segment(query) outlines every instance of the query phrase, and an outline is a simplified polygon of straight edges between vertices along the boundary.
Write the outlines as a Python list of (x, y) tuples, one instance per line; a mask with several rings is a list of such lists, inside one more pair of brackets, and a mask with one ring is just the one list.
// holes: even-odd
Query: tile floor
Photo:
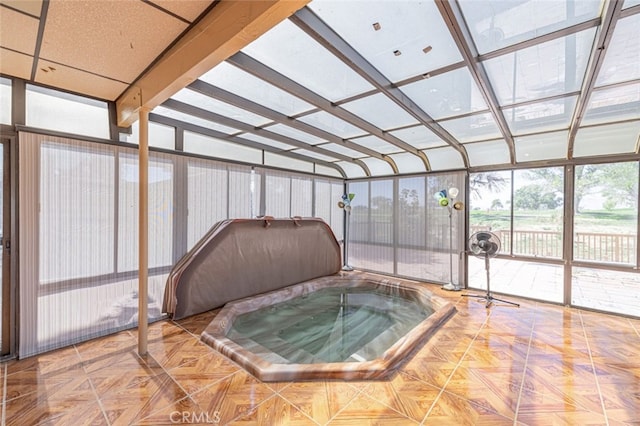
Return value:
[(482, 301), (429, 286), (434, 292), (455, 302), (458, 311), (433, 338), (417, 350), (390, 381), (331, 381), (262, 383), (199, 341), (198, 335), (216, 313), (210, 312), (177, 322), (163, 321), (150, 325), (149, 352), (144, 358), (137, 355), (136, 330), (126, 331), (27, 359), (0, 364), (2, 425), (58, 424), (63, 425), (259, 424), (266, 425), (474, 425), (610, 425), (637, 424), (640, 420), (640, 320), (618, 317), (524, 300), (521, 307), (495, 306), (488, 310)]

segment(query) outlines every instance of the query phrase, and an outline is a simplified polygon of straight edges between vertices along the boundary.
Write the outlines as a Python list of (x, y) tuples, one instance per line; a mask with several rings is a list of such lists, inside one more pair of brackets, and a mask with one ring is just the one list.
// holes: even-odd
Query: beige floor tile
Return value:
[(271, 388), (259, 381), (249, 374), (242, 371), (239, 371), (231, 376), (219, 381), (208, 387), (191, 395), (191, 397), (201, 408), (212, 416), (220, 418), (220, 424), (226, 424), (235, 419), (249, 413), (265, 400), (276, 394)]
[(414, 350), (395, 375), (386, 380), (277, 382), (263, 383), (199, 340), (198, 334), (214, 316), (213, 311), (176, 322), (162, 321), (150, 325), (149, 354), (137, 355), (136, 330), (125, 331), (26, 359), (2, 363), (0, 378), (6, 385), (6, 391), (0, 395), (7, 425), (55, 424), (100, 424), (123, 425), (191, 424), (340, 425), (419, 425), (488, 425), (607, 424), (614, 426), (636, 423), (640, 409), (640, 363), (637, 356), (640, 345), (640, 321), (524, 300), (520, 309), (496, 306), (488, 309), (475, 300), (442, 291), (456, 305), (458, 312), (429, 340)]
[(293, 383), (279, 392), (281, 396), (296, 407), (305, 414), (319, 423), (324, 424), (332, 418), (339, 411), (345, 407), (359, 393), (359, 389), (351, 384), (335, 381), (321, 381), (317, 382), (301, 382)]

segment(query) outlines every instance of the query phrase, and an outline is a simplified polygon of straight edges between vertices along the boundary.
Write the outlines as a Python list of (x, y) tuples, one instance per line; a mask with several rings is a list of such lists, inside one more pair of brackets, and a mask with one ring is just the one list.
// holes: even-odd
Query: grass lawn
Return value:
[[(575, 231), (584, 232), (597, 232), (631, 234), (635, 234), (637, 226), (637, 209), (618, 209), (614, 210), (585, 210), (574, 216)], [(515, 210), (514, 215), (514, 225), (517, 230), (562, 231), (562, 210)], [(510, 210), (471, 210), (470, 215), (470, 226), (491, 226), (492, 230), (509, 229), (510, 215)]]

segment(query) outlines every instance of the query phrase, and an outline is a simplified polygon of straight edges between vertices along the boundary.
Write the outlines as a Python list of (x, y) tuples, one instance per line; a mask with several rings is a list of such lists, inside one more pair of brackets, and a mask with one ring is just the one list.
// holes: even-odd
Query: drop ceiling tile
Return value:
[(31, 56), (0, 48), (0, 72), (4, 74), (25, 79), (30, 79), (33, 59), (33, 57)]
[(128, 86), (124, 83), (99, 76), (76, 69), (57, 64), (41, 59), (38, 63), (35, 79), (36, 82), (82, 94), (106, 100), (115, 100)]
[(151, 2), (191, 22), (192, 22), (213, 2), (210, 0), (184, 0), (180, 1), (172, 0), (152, 0)]
[(42, 4), (42, 0), (0, 0), (0, 4), (4, 4), (15, 9), (17, 9), (34, 16), (39, 17), (41, 14)]
[(35, 50), (37, 36), (39, 23), (38, 19), (34, 18), (7, 8), (0, 8), (0, 45), (5, 48), (32, 55), (34, 54)]
[(143, 2), (126, 2), (125, 8), (112, 1), (57, 1), (50, 3), (40, 56), (41, 58), (63, 64), (117, 80), (130, 83), (186, 28), (187, 24)]

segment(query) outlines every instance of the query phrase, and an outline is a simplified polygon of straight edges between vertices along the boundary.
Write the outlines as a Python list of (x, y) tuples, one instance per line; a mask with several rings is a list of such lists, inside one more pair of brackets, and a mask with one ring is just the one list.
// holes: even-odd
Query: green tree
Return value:
[(514, 207), (518, 209), (531, 210), (537, 210), (541, 208), (554, 209), (561, 205), (561, 197), (558, 196), (556, 192), (545, 186), (538, 184), (531, 184), (522, 187), (515, 191), (514, 196)]
[(491, 204), (490, 209), (491, 210), (500, 210), (504, 208), (504, 206), (501, 200), (499, 199), (494, 199)]
[(622, 163), (616, 163), (594, 166), (599, 168), (600, 176), (599, 183), (603, 184), (602, 194), (605, 198), (608, 206), (620, 206), (633, 207), (637, 206), (638, 200), (638, 162), (624, 162)]
[(469, 185), (471, 196), (476, 199), (480, 198), (480, 193), (484, 188), (492, 192), (498, 192), (506, 186), (507, 180), (498, 173), (487, 172), (471, 173), (469, 180)]
[[(594, 192), (594, 190), (598, 185), (597, 175), (599, 166), (589, 165), (575, 167), (574, 198), (576, 212), (581, 212), (580, 207), (582, 199), (587, 195)], [(526, 175), (530, 180), (534, 180), (557, 193), (561, 194), (564, 193), (564, 169), (560, 167), (553, 167), (551, 168), (542, 168), (529, 170)]]

